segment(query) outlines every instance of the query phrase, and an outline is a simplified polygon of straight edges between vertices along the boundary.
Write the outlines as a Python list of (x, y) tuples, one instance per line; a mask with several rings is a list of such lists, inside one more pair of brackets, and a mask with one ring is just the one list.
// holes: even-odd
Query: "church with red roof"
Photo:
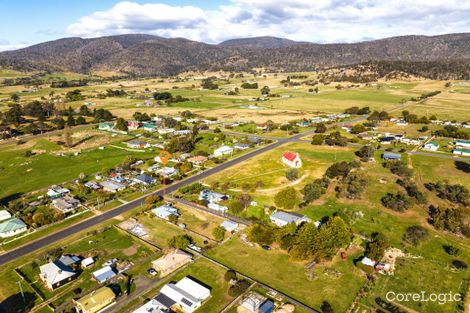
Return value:
[(287, 151), (283, 153), (281, 160), (283, 163), (292, 168), (299, 168), (302, 166), (302, 162), (300, 158), (299, 154), (289, 151)]

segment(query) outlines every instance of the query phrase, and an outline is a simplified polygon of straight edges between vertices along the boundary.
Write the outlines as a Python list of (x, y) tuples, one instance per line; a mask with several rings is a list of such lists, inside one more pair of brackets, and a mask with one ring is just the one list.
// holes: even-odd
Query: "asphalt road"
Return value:
[[(66, 228), (41, 238), (10, 251), (0, 255), (0, 266), (40, 249), (64, 239), (67, 237), (109, 220), (135, 208), (143, 204), (145, 197), (142, 197), (133, 201), (120, 206), (116, 208), (95, 216)], [(313, 133), (315, 131), (309, 131), (287, 138), (283, 138), (271, 144), (250, 152), (234, 159), (228, 161), (183, 180), (174, 183), (165, 188), (156, 191), (155, 194), (160, 195), (172, 193), (182, 187), (201, 180), (235, 165), (245, 161), (251, 158), (290, 142), (296, 142), (299, 138)]]

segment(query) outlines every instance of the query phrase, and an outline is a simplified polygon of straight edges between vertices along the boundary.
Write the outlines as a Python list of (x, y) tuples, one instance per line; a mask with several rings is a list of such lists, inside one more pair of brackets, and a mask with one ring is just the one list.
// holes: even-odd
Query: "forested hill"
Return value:
[(164, 38), (150, 35), (134, 34), (102, 37), (89, 39), (75, 38), (66, 38), (43, 43), (17, 50), (0, 53), (0, 67), (10, 68), (18, 70), (55, 70), (80, 72), (105, 71), (143, 76), (154, 75), (171, 75), (190, 70), (228, 70), (233, 71), (250, 70), (254, 68), (265, 68), (272, 71), (308, 71), (325, 68), (348, 66), (358, 64), (374, 64), (378, 71), (414, 71), (412, 75), (419, 75), (431, 78), (470, 78), (470, 33), (433, 36), (406, 36), (349, 44), (317, 44), (272, 37), (264, 37), (235, 39), (212, 45), (180, 38)]

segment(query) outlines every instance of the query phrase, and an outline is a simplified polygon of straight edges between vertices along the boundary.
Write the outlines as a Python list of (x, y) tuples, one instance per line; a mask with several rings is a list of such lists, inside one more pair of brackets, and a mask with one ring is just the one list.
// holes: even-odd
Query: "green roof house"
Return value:
[(0, 222), (0, 237), (3, 238), (11, 237), (23, 232), (27, 230), (27, 226), (24, 222), (19, 219), (15, 217), (14, 217), (7, 220)]
[(113, 129), (114, 125), (113, 123), (99, 123), (98, 129), (100, 130), (109, 131)]

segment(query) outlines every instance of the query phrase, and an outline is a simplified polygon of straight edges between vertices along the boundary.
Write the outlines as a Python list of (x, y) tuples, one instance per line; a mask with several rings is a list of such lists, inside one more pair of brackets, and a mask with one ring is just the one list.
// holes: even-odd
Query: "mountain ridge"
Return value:
[[(0, 66), (24, 71), (33, 70), (58, 70), (85, 73), (97, 71), (111, 71), (127, 75), (147, 76), (152, 75), (173, 75), (186, 71), (224, 70), (231, 71), (246, 71), (255, 68), (264, 68), (271, 71), (306, 71), (373, 62), (428, 62), (432, 67), (436, 64), (445, 69), (444, 63), (454, 63), (464, 59), (465, 65), (470, 59), (470, 33), (460, 33), (432, 36), (413, 35), (393, 37), (354, 43), (332, 43), (324, 44), (304, 42), (269, 36), (232, 39), (216, 44), (209, 44), (182, 38), (167, 38), (143, 34), (130, 34), (89, 38), (72, 37), (59, 39), (12, 51), (0, 52)], [(459, 76), (470, 76), (469, 70), (464, 70)]]

